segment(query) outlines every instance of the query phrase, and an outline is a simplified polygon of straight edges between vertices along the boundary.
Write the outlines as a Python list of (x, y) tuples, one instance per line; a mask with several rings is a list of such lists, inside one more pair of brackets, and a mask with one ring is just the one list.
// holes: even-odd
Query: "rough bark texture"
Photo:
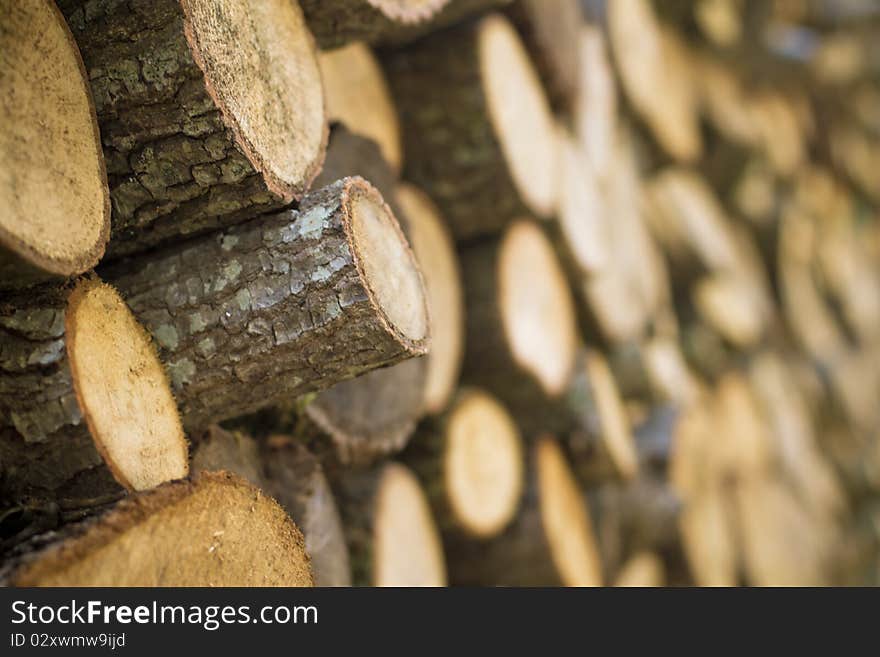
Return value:
[(115, 257), (137, 251), (178, 236), (199, 233), (248, 219), (259, 213), (277, 209), (302, 195), (319, 168), (321, 157), (316, 158), (302, 186), (288, 195), (270, 191), (263, 176), (246, 156), (207, 89), (204, 74), (195, 61), (184, 33), (183, 12), (177, 0), (157, 0), (149, 3), (120, 0), (97, 3), (80, 0), (60, 0), (60, 6), (77, 40), (92, 86), (107, 166), (113, 213), (108, 256)]
[(90, 435), (75, 395), (65, 343), (65, 317), (69, 288), (48, 285), (6, 297), (0, 304), (0, 461), (2, 468), (0, 479), (0, 508), (19, 510), (32, 519), (36, 527), (53, 528), (63, 514), (93, 507), (118, 498), (123, 491), (106, 467)]
[(406, 4), (392, 0), (299, 0), (311, 30), (314, 34), (320, 48), (325, 49), (338, 47), (353, 41), (366, 41), (373, 44), (388, 34), (411, 25), (428, 22), (450, 0), (432, 0), (422, 3), (422, 7), (405, 8), (396, 5)]
[(332, 126), (325, 162), (319, 175), (314, 182), (314, 188), (319, 189), (345, 177), (359, 176), (370, 182), (381, 194), (400, 224), (404, 234), (408, 234), (408, 222), (397, 200), (396, 193), (397, 177), (383, 156), (380, 148), (375, 141), (351, 132), (344, 124), (338, 123)]
[(405, 157), (405, 177), (424, 190), (439, 207), (457, 241), (497, 232), (514, 218), (533, 214), (520, 198), (489, 116), (484, 84), (481, 75), (477, 42), (479, 22), (471, 22), (427, 38), (384, 58), (385, 68), (401, 120)]
[(508, 14), (517, 27), (532, 57), (553, 106), (560, 110), (568, 112), (574, 109), (580, 89), (580, 33), (582, 21), (582, 13), (578, 0), (519, 0), (511, 6)]
[(134, 313), (155, 338), (161, 360), (166, 364), (186, 429), (194, 429), (325, 388), (378, 367), (389, 365), (426, 352), (425, 342), (411, 343), (392, 329), (369, 295), (349, 240), (349, 202), (360, 195), (379, 195), (363, 179), (348, 178), (306, 196), (299, 209), (273, 214), (106, 269), (103, 277), (119, 289)]
[(359, 471), (355, 471), (340, 479), (333, 479), (333, 491), (336, 497), (341, 515), (350, 558), (352, 586), (370, 586), (374, 584), (373, 561), (373, 526), (376, 494), (381, 480), (382, 467)]

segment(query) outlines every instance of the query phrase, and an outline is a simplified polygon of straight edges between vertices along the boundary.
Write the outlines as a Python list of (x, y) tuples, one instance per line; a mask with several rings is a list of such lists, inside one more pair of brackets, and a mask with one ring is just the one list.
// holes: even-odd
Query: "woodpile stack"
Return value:
[(22, 586), (353, 585), (799, 585), (880, 584), (880, 50), (880, 11), (875, 3), (616, 0), (159, 0), (151, 3), (32, 0), (0, 3), (0, 463), (0, 582)]

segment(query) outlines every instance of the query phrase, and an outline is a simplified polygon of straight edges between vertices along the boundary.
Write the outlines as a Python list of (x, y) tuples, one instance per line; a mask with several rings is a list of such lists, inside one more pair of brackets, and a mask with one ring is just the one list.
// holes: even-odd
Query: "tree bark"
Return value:
[[(167, 0), (145, 3), (117, 0), (97, 5), (80, 0), (63, 0), (59, 3), (78, 43), (92, 87), (106, 160), (113, 208), (113, 222), (108, 256), (115, 257), (150, 248), (161, 242), (239, 222), (302, 198), (320, 168), (328, 134), (315, 47), (296, 3), (274, 3), (245, 9), (223, 4), (215, 6), (210, 18), (203, 2)], [(257, 95), (276, 97), (277, 103), (259, 103), (254, 100)]]
[(151, 491), (119, 502), (112, 511), (56, 533), (41, 536), (22, 546), (5, 561), (0, 581), (16, 586), (310, 586), (313, 580), (301, 533), (279, 505), (242, 479), (228, 473), (203, 473), (190, 480), (171, 482)]
[[(552, 212), (554, 177), (555, 147), (550, 110), (537, 77), (531, 69), (511, 26), (500, 16), (494, 15), (426, 38), (404, 49), (386, 54), (384, 65), (401, 120), (405, 155), (405, 177), (420, 187), (435, 201), (448, 222), (456, 239), (463, 240), (497, 232), (514, 218), (531, 215), (548, 216)], [(487, 77), (498, 71), (485, 64), (484, 43), (497, 37), (505, 42), (497, 45), (514, 64), (518, 92), (506, 98), (490, 98), (491, 89)], [(493, 115), (492, 107), (526, 102), (536, 110), (515, 127), (502, 125)], [(536, 150), (530, 159), (517, 153), (505, 153), (519, 131), (532, 134)], [(454, 108), (450, 111), (437, 111), (437, 108)]]
[[(322, 389), (375, 368), (389, 365), (426, 352), (428, 337), (424, 296), (414, 258), (394, 219), (376, 190), (360, 178), (347, 178), (306, 196), (298, 211), (289, 210), (108, 268), (104, 276), (120, 290), (131, 308), (155, 338), (162, 361), (166, 364), (185, 428), (194, 429)], [(401, 273), (403, 299), (378, 297), (376, 275), (368, 258)], [(382, 253), (358, 236), (358, 218), (380, 220), (389, 240)], [(411, 321), (401, 313), (411, 313), (415, 325), (402, 326), (398, 320)]]
[(114, 290), (95, 279), (85, 279), (72, 288), (43, 285), (0, 303), (0, 461), (2, 465), (0, 505), (24, 511), (33, 518), (33, 526), (52, 526), (63, 516), (83, 512), (119, 497), (127, 489), (144, 489), (187, 474), (187, 447), (170, 386), (151, 341)]

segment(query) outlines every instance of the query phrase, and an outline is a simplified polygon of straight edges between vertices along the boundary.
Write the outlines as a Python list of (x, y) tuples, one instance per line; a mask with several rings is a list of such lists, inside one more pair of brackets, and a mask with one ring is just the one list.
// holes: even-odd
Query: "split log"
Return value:
[(358, 375), (427, 352), (429, 327), (422, 283), (412, 252), (381, 195), (361, 178), (347, 178), (306, 196), (297, 210), (287, 210), (109, 267), (104, 274), (120, 289), (136, 316), (152, 332), (168, 371), (185, 427), (194, 429), (320, 390)]
[(499, 536), (487, 542), (473, 544), (458, 552), (448, 554), (450, 579), (453, 584), (472, 585), (545, 586), (561, 585), (572, 586), (597, 586), (602, 584), (602, 567), (586, 501), (565, 459), (563, 451), (553, 438), (544, 436), (532, 446), (528, 484), (522, 510), (511, 526)]
[(141, 490), (187, 475), (187, 446), (171, 387), (151, 339), (113, 288), (94, 278), (81, 279), (72, 289), (51, 286), (33, 289), (0, 303), (0, 461), (3, 465), (1, 499), (7, 506), (21, 502), (51, 512), (90, 508), (117, 498), (124, 489)]
[(464, 353), (464, 303), (460, 266), (451, 236), (439, 211), (428, 196), (412, 184), (402, 183), (397, 187), (397, 198), (407, 218), (411, 243), (424, 278), (431, 324), (431, 349), (427, 357), (427, 377), (424, 395), (424, 411), (429, 414), (441, 413), (445, 408), (456, 387)]
[(532, 411), (565, 392), (574, 370), (578, 347), (578, 339), (573, 301), (563, 273), (549, 242), (536, 224), (524, 220), (513, 223), (500, 238), (475, 244), (461, 253), (466, 305), (466, 352), (463, 375), (466, 382), (489, 390), (503, 401), (519, 421), (532, 422), (525, 431), (540, 430), (543, 419)]
[(461, 390), (448, 412), (420, 430), (402, 457), (417, 475), (424, 486), (447, 550), (455, 550), (456, 543), (487, 539), (499, 534), (513, 519), (518, 509), (524, 486), (524, 456), (521, 436), (513, 419), (502, 405), (489, 393), (475, 388)]
[[(353, 133), (372, 139), (379, 145), (383, 157), (395, 173), (399, 173), (402, 165), (402, 152), (399, 120), (380, 64), (369, 47), (362, 43), (353, 43), (337, 50), (321, 52), (318, 57), (326, 100), (328, 121), (344, 123)], [(361, 175), (373, 181), (366, 172), (353, 172), (345, 175)]]
[(321, 166), (327, 137), (326, 114), (314, 42), (296, 1), (274, 0), (253, 5), (236, 0), (220, 3), (203, 0), (160, 0), (147, 5), (115, 0), (97, 6), (82, 0), (61, 0), (61, 6), (79, 46), (92, 87), (108, 171), (113, 212), (112, 239), (107, 252), (113, 257), (142, 250), (161, 242), (239, 222), (302, 198)]
[(507, 12), (524, 41), (545, 87), (552, 106), (561, 112), (570, 112), (574, 107), (579, 96), (581, 79), (580, 66), (580, 29), (583, 18), (579, 0), (517, 0)]
[(311, 568), (316, 586), (349, 586), (351, 582), (348, 552), (340, 519), (333, 496), (318, 459), (303, 445), (285, 436), (273, 436), (259, 444), (247, 434), (226, 431), (214, 424), (201, 435), (194, 437), (195, 446), (192, 452), (192, 471), (196, 473), (223, 470), (231, 472), (245, 479), (276, 500), (300, 529), (304, 537), (305, 549), (311, 560)]
[(661, 27), (649, 0), (619, 0), (608, 4), (608, 32), (623, 87), (632, 106), (649, 127), (658, 144), (675, 160), (689, 162), (698, 159), (703, 149), (699, 128), (698, 94), (690, 55), (682, 39), (669, 27)]
[(392, 33), (403, 26), (427, 22), (451, 1), (448, 0), (299, 0), (310, 30), (314, 34), (319, 46), (324, 49), (336, 48), (354, 41), (376, 42), (388, 33)]
[(447, 581), (445, 560), (439, 534), (426, 497), (417, 479), (409, 469), (397, 463), (390, 463), (376, 470), (352, 473), (341, 479), (335, 489), (349, 545), (354, 584), (378, 586), (445, 586)]
[(312, 586), (309, 559), (304, 548), (302, 535), (280, 506), (245, 481), (228, 473), (205, 473), (190, 480), (168, 483), (156, 489), (119, 502), (113, 510), (101, 516), (68, 528), (61, 534), (45, 536), (6, 562), (3, 580), (15, 586), (175, 586)]
[(402, 122), (406, 178), (420, 187), (436, 202), (458, 240), (497, 232), (513, 219), (525, 215), (548, 217), (554, 209), (557, 156), (551, 110), (525, 49), (511, 24), (502, 16), (495, 15), (428, 37), (385, 58), (386, 71)]
[(51, 0), (7, 5), (0, 19), (0, 49), (4, 54), (0, 85), (4, 92), (0, 107), (0, 121), (4, 126), (0, 139), (0, 202), (5, 210), (0, 215), (0, 289), (36, 283), (55, 277), (68, 277), (92, 269), (103, 255), (110, 229), (109, 192), (94, 107), (80, 56), (64, 19)]

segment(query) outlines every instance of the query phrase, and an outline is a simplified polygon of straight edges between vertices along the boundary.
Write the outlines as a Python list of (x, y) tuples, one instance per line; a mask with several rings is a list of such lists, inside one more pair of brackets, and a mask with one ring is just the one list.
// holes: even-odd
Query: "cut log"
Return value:
[(112, 239), (107, 251), (111, 257), (131, 253), (182, 235), (190, 235), (247, 219), (302, 197), (320, 168), (327, 139), (326, 113), (314, 43), (296, 1), (272, 0), (254, 5), (237, 0), (218, 3), (201, 0), (160, 0), (145, 5), (116, 0), (96, 6), (81, 0), (62, 0), (60, 4), (82, 53), (94, 97), (108, 171), (113, 211)]
[(571, 112), (575, 107), (580, 90), (581, 77), (580, 68), (580, 29), (582, 21), (582, 13), (579, 0), (519, 0), (511, 6), (507, 13), (522, 36), (554, 108), (564, 112)]
[(328, 436), (332, 442), (336, 457), (341, 464), (362, 466), (404, 449), (423, 413), (427, 370), (427, 356), (411, 359), (383, 369), (378, 369), (353, 379), (341, 382), (324, 391), (319, 392), (305, 407), (304, 413), (314, 424), (321, 434)]
[[(371, 139), (379, 145), (382, 155), (394, 172), (399, 173), (402, 165), (402, 152), (399, 120), (382, 70), (375, 56), (368, 46), (362, 43), (353, 43), (340, 49), (320, 53), (318, 59), (322, 77), (329, 121), (343, 123), (354, 133)], [(367, 172), (354, 172), (369, 179)]]
[(119, 497), (123, 488), (141, 490), (187, 475), (187, 445), (168, 379), (151, 340), (114, 289), (94, 278), (80, 280), (73, 289), (43, 286), (6, 300), (0, 308), (0, 363), (0, 461), (3, 465), (1, 501), (6, 504), (57, 504), (61, 510), (86, 509)]
[(302, 445), (285, 436), (272, 436), (263, 447), (263, 459), (266, 480), (264, 489), (280, 503), (304, 534), (306, 550), (311, 559), (311, 566), (316, 586), (351, 586), (351, 573), (348, 549), (344, 531), (334, 497), (319, 460)]
[(411, 43), (430, 34), (466, 21), (468, 19), (511, 4), (512, 0), (449, 0), (431, 20), (425, 22), (408, 24), (396, 24), (377, 39), (377, 43), (383, 46), (397, 47)]
[(340, 520), (333, 496), (318, 459), (303, 445), (285, 436), (274, 435), (260, 443), (244, 433), (227, 431), (213, 424), (203, 433), (194, 437), (195, 446), (192, 451), (192, 472), (196, 473), (224, 470), (242, 477), (277, 501), (302, 532), (316, 586), (350, 586), (351, 580), (348, 553)]
[(659, 587), (665, 585), (665, 568), (661, 559), (655, 554), (648, 552), (642, 552), (629, 559), (617, 575), (614, 586), (623, 587)]
[[(557, 157), (552, 114), (537, 75), (520, 40), (511, 24), (502, 16), (495, 15), (429, 37), (385, 58), (386, 70), (402, 122), (406, 178), (423, 189), (436, 202), (458, 240), (497, 232), (513, 219), (523, 215), (549, 216), (554, 209)], [(450, 107), (455, 111), (436, 111)]]
[(573, 374), (578, 345), (578, 339), (573, 301), (565, 277), (548, 240), (534, 223), (522, 220), (511, 225), (500, 239), (479, 243), (461, 252), (466, 304), (466, 352), (463, 375), (464, 381), (488, 390), (499, 397), (520, 421), (542, 422), (531, 410), (546, 404), (545, 400), (560, 397), (565, 391)]
[(602, 179), (608, 177), (614, 153), (617, 124), (618, 101), (614, 72), (607, 51), (605, 37), (599, 28), (585, 24), (580, 28), (579, 43), (580, 73), (582, 79), (579, 84), (580, 92), (577, 102), (574, 121), (578, 137), (596, 174)]
[(228, 473), (205, 473), (191, 480), (168, 483), (154, 490), (122, 501), (109, 513), (68, 529), (44, 548), (27, 552), (7, 562), (4, 580), (15, 586), (174, 586), (312, 586), (312, 577), (302, 535), (280, 506), (245, 481)]
[(298, 0), (310, 28), (321, 48), (329, 49), (338, 47), (354, 41), (376, 42), (386, 35), (404, 26), (427, 22), (439, 12), (451, 0), (332, 0)]
[(94, 109), (82, 61), (66, 23), (52, 1), (43, 0), (21, 4), (6, 5), (0, 19), (0, 50), (5, 54), (0, 73), (0, 86), (4, 91), (0, 105), (0, 204), (5, 209), (0, 215), (0, 289), (36, 283), (54, 277), (69, 277), (93, 268), (103, 254), (110, 230), (110, 207), (106, 173)]
[(702, 152), (702, 141), (699, 129), (698, 96), (690, 55), (680, 37), (670, 28), (661, 28), (649, 0), (620, 0), (607, 4), (609, 36), (624, 90), (634, 109), (650, 128), (659, 145), (674, 159), (687, 162), (697, 159)]
[(456, 386), (462, 363), (464, 348), (464, 303), (460, 267), (451, 237), (439, 211), (427, 195), (413, 185), (403, 182), (397, 189), (398, 200), (407, 218), (410, 239), (424, 278), (431, 324), (431, 350), (427, 357), (428, 362), (424, 396), (424, 411), (430, 415), (444, 411)]
[(106, 277), (120, 289), (133, 311), (153, 335), (169, 374), (185, 427), (193, 429), (317, 391), (376, 368), (426, 353), (429, 331), (423, 287), (414, 257), (395, 219), (376, 190), (360, 178), (347, 178), (306, 196), (299, 209), (274, 214), (107, 268)]
[(502, 534), (487, 542), (472, 544), (458, 553), (448, 553), (450, 578), (453, 584), (472, 585), (545, 586), (597, 586), (602, 584), (602, 567), (587, 505), (558, 443), (552, 438), (544, 436), (532, 447), (529, 481), (523, 508), (514, 523)]
[(487, 392), (470, 387), (459, 393), (447, 413), (419, 431), (403, 457), (423, 483), (446, 545), (489, 538), (499, 534), (516, 515), (524, 486), (524, 456), (521, 436), (513, 419), (499, 402)]
[(440, 537), (423, 490), (413, 473), (403, 465), (391, 463), (376, 470), (350, 474), (339, 481), (336, 492), (349, 544), (354, 584), (378, 586), (445, 586), (447, 581), (445, 561)]

